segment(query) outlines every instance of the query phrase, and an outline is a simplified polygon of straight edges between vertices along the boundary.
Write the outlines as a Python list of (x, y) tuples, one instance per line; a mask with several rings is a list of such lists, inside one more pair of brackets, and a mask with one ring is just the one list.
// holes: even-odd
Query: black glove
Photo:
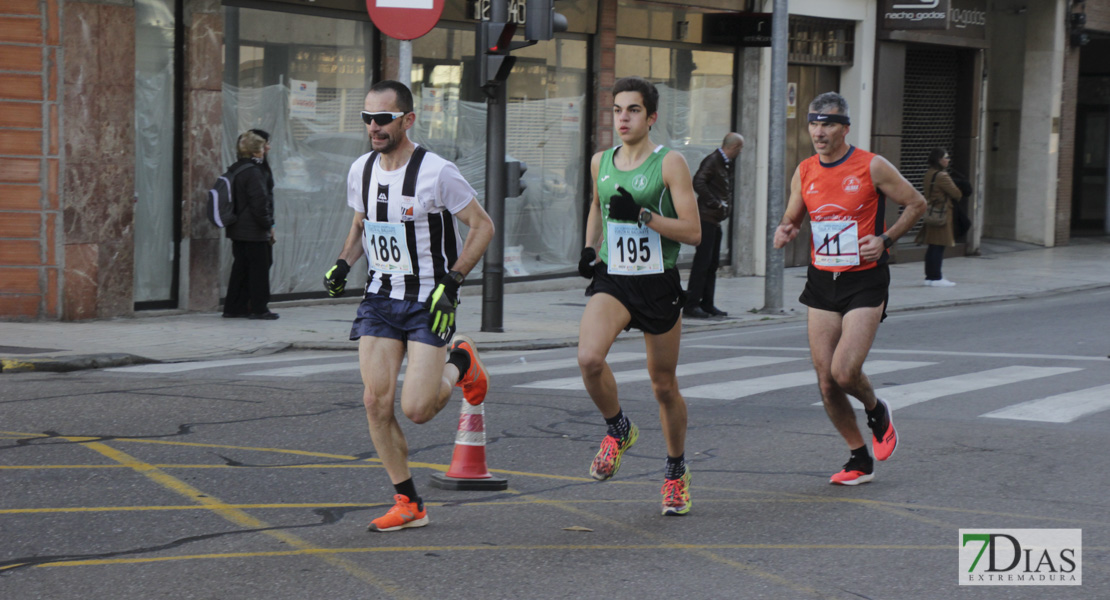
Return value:
[(629, 192), (618, 186), (616, 187), (618, 193), (610, 197), (608, 214), (609, 220), (636, 222), (639, 218), (641, 208)]
[(324, 286), (327, 292), (330, 297), (338, 297), (344, 295), (346, 280), (350, 267), (346, 261), (342, 259), (338, 259), (336, 264), (326, 272), (324, 280)]
[(450, 334), (455, 322), (455, 310), (459, 303), (458, 298), (458, 289), (463, 279), (463, 275), (455, 271), (451, 271), (439, 280), (436, 287), (426, 300), (425, 307), (432, 315), (431, 330), (445, 340)]
[(594, 267), (593, 263), (597, 258), (596, 251), (591, 247), (587, 247), (582, 248), (580, 261), (578, 267), (578, 271), (581, 276), (588, 279), (592, 279), (594, 275)]

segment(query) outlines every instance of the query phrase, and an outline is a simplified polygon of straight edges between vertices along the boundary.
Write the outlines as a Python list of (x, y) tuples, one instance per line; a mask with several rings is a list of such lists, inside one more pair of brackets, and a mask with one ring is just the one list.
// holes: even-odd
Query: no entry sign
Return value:
[(385, 34), (398, 40), (410, 40), (418, 38), (429, 32), (439, 20), (444, 7), (444, 0), (366, 0), (368, 13), (375, 26)]

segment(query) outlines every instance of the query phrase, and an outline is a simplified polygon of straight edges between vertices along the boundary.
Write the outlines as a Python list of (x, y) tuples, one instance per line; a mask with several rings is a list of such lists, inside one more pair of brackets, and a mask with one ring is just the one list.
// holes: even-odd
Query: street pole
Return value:
[(784, 212), (786, 119), (787, 59), (788, 27), (789, 17), (787, 0), (774, 0), (772, 16), (772, 39), (771, 98), (769, 140), (770, 146), (768, 188), (768, 205), (766, 226), (765, 304), (761, 313), (779, 313), (783, 312), (784, 250), (774, 248), (774, 234)]
[[(486, 166), (485, 173), (486, 208), (496, 230), (484, 256), (482, 304), (482, 319), (481, 332), (503, 332), (504, 225), (506, 182), (505, 164), (506, 158), (506, 145), (507, 93), (505, 81), (494, 81), (487, 88)], [(491, 0), (491, 22), (508, 23), (508, 0)]]
[(412, 50), (412, 42), (409, 40), (400, 40), (398, 48), (398, 81), (411, 89)]

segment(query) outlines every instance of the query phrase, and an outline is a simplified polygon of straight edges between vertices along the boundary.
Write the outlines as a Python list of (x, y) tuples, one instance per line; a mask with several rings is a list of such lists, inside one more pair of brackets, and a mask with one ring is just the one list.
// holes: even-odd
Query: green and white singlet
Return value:
[[(648, 237), (641, 240), (628, 239), (627, 249), (619, 245), (621, 256), (614, 257), (615, 261), (610, 261), (610, 237), (609, 204), (613, 197), (620, 197), (622, 193), (630, 194), (638, 205), (654, 213), (673, 218), (677, 217), (670, 192), (663, 180), (662, 168), (663, 158), (671, 150), (659, 144), (637, 169), (626, 171), (618, 170), (614, 165), (615, 155), (622, 145), (604, 151), (599, 168), (597, 186), (602, 216), (602, 229), (606, 238), (599, 251), (599, 259), (608, 265), (610, 274), (616, 274), (613, 269), (620, 264), (635, 265), (636, 261), (647, 259)], [(661, 249), (663, 269), (675, 269), (681, 243), (661, 236), (649, 230), (642, 235), (658, 237)], [(614, 222), (613, 224), (628, 228), (626, 222)], [(630, 270), (623, 274), (638, 274)], [(647, 230), (646, 226), (640, 230)]]

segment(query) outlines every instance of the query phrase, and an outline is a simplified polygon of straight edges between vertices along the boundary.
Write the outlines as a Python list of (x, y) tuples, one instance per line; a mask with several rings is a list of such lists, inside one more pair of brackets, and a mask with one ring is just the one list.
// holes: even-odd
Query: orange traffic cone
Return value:
[(484, 414), (484, 403), (474, 406), (464, 401), (461, 405), (461, 409), (454, 450), (450, 467), (445, 474), (436, 472), (432, 475), (430, 485), (435, 488), (451, 490), (507, 490), (508, 484), (506, 479), (493, 477), (488, 471), (486, 464)]

